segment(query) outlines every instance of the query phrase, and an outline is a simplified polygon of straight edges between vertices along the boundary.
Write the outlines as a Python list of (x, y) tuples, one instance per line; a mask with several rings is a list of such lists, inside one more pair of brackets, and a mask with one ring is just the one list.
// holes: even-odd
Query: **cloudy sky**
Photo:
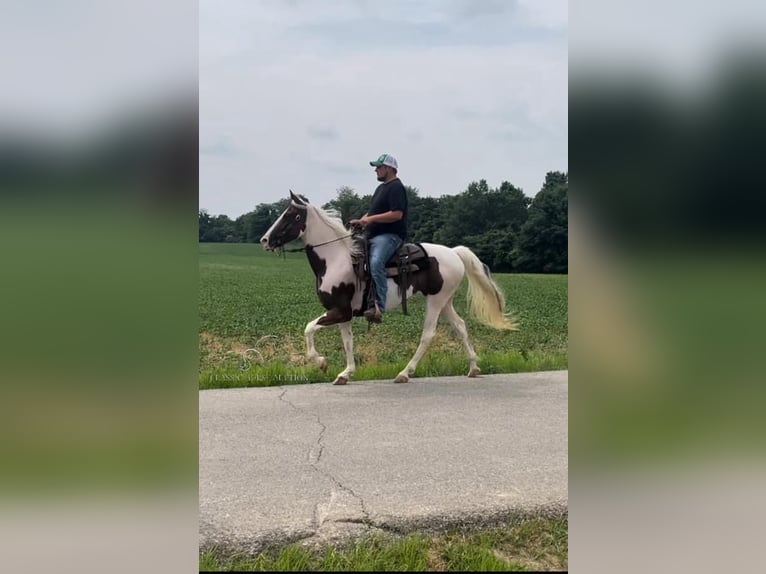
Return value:
[(320, 204), (334, 198), (339, 186), (352, 186), (360, 195), (372, 192), (377, 184), (369, 161), (386, 152), (398, 158), (401, 180), (429, 196), (461, 193), (471, 181), (485, 178), (492, 187), (506, 179), (532, 196), (539, 190), (547, 171), (567, 169), (567, 2), (563, 0), (322, 0), (200, 0), (199, 28), (200, 166), (200, 208), (237, 217), (263, 202), (273, 202), (287, 196), (289, 188)]

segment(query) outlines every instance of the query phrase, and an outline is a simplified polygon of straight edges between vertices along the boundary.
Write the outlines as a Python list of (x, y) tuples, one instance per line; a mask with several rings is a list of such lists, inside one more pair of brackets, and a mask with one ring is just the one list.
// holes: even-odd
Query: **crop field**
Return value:
[[(345, 356), (338, 327), (330, 327), (316, 332), (315, 341), (318, 352), (327, 357), (329, 368), (327, 374), (304, 360), (305, 344), (303, 333), (306, 324), (325, 312), (316, 295), (315, 279), (304, 253), (279, 255), (265, 252), (258, 244), (212, 244), (200, 243), (199, 312), (200, 388), (263, 386), (330, 381), (345, 367)], [(455, 300), (455, 309), (466, 321), (469, 334), (479, 357), (478, 364), (484, 374), (567, 368), (568, 322), (568, 276), (561, 275), (494, 274), (494, 279), (505, 292), (508, 310), (514, 314), (520, 326), (518, 331), (497, 331), (477, 323), (466, 313), (466, 278)], [(357, 370), (354, 380), (394, 378), (414, 354), (422, 332), (425, 308), (424, 297), (417, 295), (408, 301), (409, 315), (404, 315), (400, 307), (386, 314), (384, 324), (369, 326), (363, 318), (354, 321), (354, 348)], [(449, 325), (440, 321), (436, 335), (414, 376), (462, 375), (468, 372), (468, 360), (462, 344)]]

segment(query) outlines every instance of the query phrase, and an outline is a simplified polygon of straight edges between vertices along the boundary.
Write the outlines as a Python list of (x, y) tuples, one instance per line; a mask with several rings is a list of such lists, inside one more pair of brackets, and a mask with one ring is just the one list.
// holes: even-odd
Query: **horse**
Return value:
[[(337, 325), (341, 332), (346, 358), (346, 368), (335, 377), (334, 385), (346, 385), (353, 377), (356, 370), (353, 352), (352, 319), (363, 315), (366, 289), (372, 278), (361, 279), (355, 274), (353, 261), (359, 247), (336, 213), (324, 210), (290, 192), (290, 203), (259, 241), (266, 251), (279, 251), (288, 243), (302, 239), (309, 263), (316, 277), (317, 294), (326, 312), (307, 324), (304, 331), (306, 342), (306, 357), (327, 374), (328, 361), (316, 351), (313, 335), (322, 328)], [(432, 263), (427, 269), (415, 272), (406, 293), (407, 297), (419, 292), (426, 297), (426, 314), (420, 343), (413, 357), (395, 379), (396, 384), (409, 382), (435, 334), (439, 315), (444, 316), (461, 338), (469, 359), (468, 377), (476, 377), (482, 372), (477, 365), (477, 355), (470, 341), (464, 320), (456, 313), (453, 302), (464, 276), (468, 276), (468, 298), (470, 311), (482, 323), (495, 329), (516, 330), (517, 326), (510, 314), (506, 313), (504, 294), (492, 278), (488, 267), (466, 246), (451, 247), (437, 244), (421, 243)], [(387, 311), (395, 309), (400, 302), (397, 297), (397, 286), (394, 278), (388, 278), (389, 288), (385, 307)]]

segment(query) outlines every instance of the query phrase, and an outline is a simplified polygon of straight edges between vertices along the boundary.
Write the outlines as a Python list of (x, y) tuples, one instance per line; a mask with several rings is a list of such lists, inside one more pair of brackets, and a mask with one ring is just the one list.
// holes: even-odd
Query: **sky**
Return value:
[(452, 195), (464, 191), (470, 182), (485, 179), (492, 188), (508, 180), (532, 198), (540, 189), (548, 171), (568, 171), (568, 10), (566, 0), (390, 0), (376, 2), (365, 0), (199, 0), (200, 207), (212, 214), (242, 215), (261, 203), (271, 203), (288, 196), (289, 189), (320, 205), (334, 198), (340, 186), (350, 186), (361, 195), (372, 193), (378, 183), (369, 162), (385, 152), (397, 157), (401, 182), (417, 188), (422, 196)]

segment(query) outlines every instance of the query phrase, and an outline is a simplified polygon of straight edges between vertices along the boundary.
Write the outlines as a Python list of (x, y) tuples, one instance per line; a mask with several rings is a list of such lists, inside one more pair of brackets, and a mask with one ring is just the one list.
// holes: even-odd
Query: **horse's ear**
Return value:
[(300, 205), (305, 205), (305, 202), (298, 196), (291, 191), (293, 190), (289, 190), (291, 199), (296, 203)]

